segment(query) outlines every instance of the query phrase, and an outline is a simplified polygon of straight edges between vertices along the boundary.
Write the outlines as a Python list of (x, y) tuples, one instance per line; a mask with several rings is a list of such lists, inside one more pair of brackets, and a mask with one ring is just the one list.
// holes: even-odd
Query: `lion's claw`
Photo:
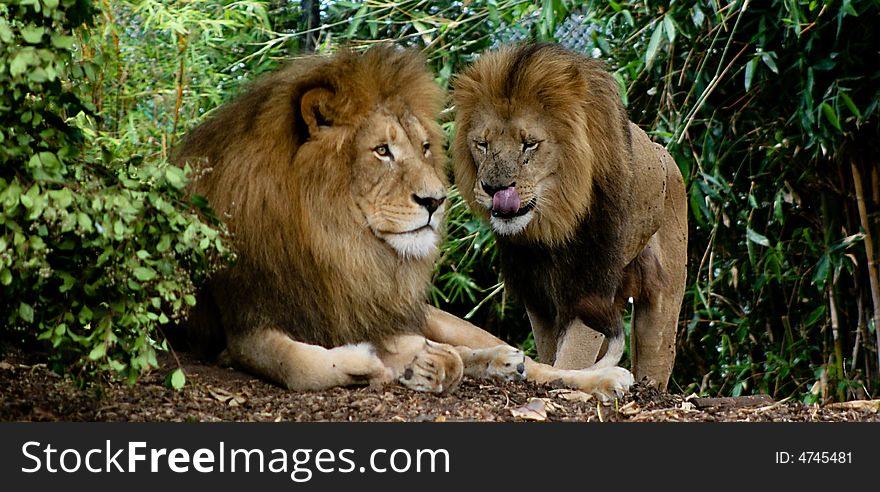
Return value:
[(426, 341), (425, 349), (417, 354), (412, 362), (404, 368), (403, 372), (398, 378), (399, 383), (413, 390), (434, 393), (449, 393), (458, 387), (463, 375), (463, 364), (460, 356), (450, 346)]
[(602, 401), (606, 402), (623, 397), (634, 383), (634, 377), (630, 371), (621, 367), (609, 367), (595, 370), (586, 369), (589, 371), (594, 372), (596, 377), (598, 378), (591, 392)]

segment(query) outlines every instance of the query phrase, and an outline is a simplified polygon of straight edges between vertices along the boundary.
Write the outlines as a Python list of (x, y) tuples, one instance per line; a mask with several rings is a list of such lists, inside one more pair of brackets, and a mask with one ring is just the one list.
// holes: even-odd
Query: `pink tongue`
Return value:
[(515, 187), (509, 187), (498, 191), (494, 194), (492, 202), (492, 208), (495, 212), (506, 213), (515, 213), (520, 209), (521, 199)]

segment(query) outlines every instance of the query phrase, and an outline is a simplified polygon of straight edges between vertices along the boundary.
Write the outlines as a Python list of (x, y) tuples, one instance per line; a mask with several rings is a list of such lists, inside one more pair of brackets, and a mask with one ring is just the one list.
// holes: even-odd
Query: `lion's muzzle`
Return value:
[(434, 197), (430, 196), (420, 196), (416, 194), (412, 194), (412, 198), (416, 203), (424, 208), (428, 211), (429, 217), (442, 205), (445, 200), (445, 196)]

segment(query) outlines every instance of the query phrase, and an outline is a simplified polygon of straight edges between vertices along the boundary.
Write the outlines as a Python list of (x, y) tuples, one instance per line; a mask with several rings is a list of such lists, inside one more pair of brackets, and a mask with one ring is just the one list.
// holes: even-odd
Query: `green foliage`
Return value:
[[(599, 45), (626, 91), (632, 117), (668, 145), (688, 180), (691, 209), (691, 281), (683, 316), (688, 323), (681, 333), (676, 380), (698, 382), (687, 388), (713, 394), (766, 392), (779, 396), (801, 395), (806, 401), (857, 396), (876, 391), (878, 381), (877, 348), (873, 331), (865, 253), (860, 242), (865, 232), (877, 234), (876, 224), (864, 231), (856, 210), (852, 165), (866, 176), (876, 172), (878, 84), (870, 60), (876, 57), (877, 34), (868, 25), (880, 12), (877, 1), (812, 2), (800, 1), (740, 2), (619, 2), (593, 12), (593, 20), (603, 26)], [(877, 211), (877, 195), (867, 205)]]
[(82, 56), (89, 47), (78, 43), (77, 30), (94, 18), (91, 4), (81, 0), (18, 0), (0, 6), (0, 83), (4, 88), (0, 109), (2, 121), (0, 159), (0, 316), (4, 338), (45, 341), (53, 347), (53, 360), (58, 371), (72, 363), (85, 377), (97, 370), (109, 370), (133, 380), (143, 371), (156, 365), (155, 349), (163, 342), (154, 330), (180, 318), (195, 301), (195, 285), (230, 256), (221, 229), (205, 210), (183, 197), (187, 171), (136, 155), (137, 148), (108, 145), (114, 141), (100, 130), (95, 107), (80, 97), (100, 85), (100, 65)]
[(210, 0), (187, 2), (169, 2), (158, 0), (122, 1), (105, 6), (94, 27), (81, 33), (84, 41), (83, 66), (86, 72), (94, 73), (97, 83), (88, 97), (101, 117), (99, 124), (108, 145), (120, 148), (139, 147), (165, 158), (179, 135), (199, 121), (206, 113), (240, 91), (240, 84), (276, 65), (273, 60), (253, 56), (254, 46), (263, 40), (271, 29), (267, 7), (263, 2), (221, 2)]

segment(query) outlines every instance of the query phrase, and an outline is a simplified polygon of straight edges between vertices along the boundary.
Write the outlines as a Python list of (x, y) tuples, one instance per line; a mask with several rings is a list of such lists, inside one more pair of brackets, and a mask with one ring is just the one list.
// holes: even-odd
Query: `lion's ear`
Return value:
[(322, 87), (309, 90), (302, 95), (300, 102), (300, 107), (301, 115), (308, 128), (309, 135), (314, 135), (322, 127), (326, 127), (331, 126), (333, 122), (330, 112), (329, 102), (333, 94), (330, 90)]

